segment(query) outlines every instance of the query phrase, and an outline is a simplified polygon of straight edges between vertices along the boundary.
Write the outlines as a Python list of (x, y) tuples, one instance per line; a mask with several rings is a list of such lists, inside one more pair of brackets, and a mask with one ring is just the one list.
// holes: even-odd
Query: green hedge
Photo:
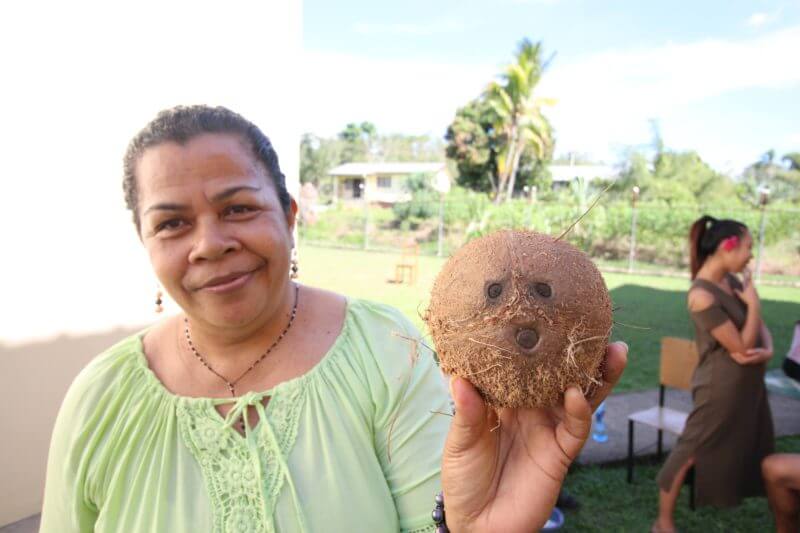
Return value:
[[(444, 249), (446, 254), (473, 238), (501, 229), (517, 229), (526, 228), (558, 236), (578, 219), (588, 206), (565, 201), (531, 203), (524, 200), (516, 200), (494, 206), (485, 195), (456, 188), (446, 198), (444, 209)], [(761, 212), (757, 209), (740, 205), (728, 206), (672, 206), (654, 203), (640, 203), (637, 207), (636, 242), (636, 258), (642, 262), (681, 268), (687, 264), (687, 239), (690, 226), (697, 218), (706, 213), (719, 218), (734, 218), (747, 224), (755, 238), (760, 228)], [(597, 204), (564, 238), (595, 257), (612, 261), (627, 259), (629, 253), (633, 210), (629, 203), (601, 203)], [(421, 197), (413, 205), (413, 212), (397, 207), (393, 209), (371, 207), (369, 211), (369, 245), (392, 247), (412, 236), (427, 250), (436, 250), (439, 202), (433, 199), (426, 204)], [(320, 213), (316, 224), (301, 227), (300, 237), (311, 241), (358, 246), (364, 246), (365, 207), (356, 205), (351, 207), (339, 206)], [(784, 262), (800, 261), (800, 210), (771, 205), (766, 213), (765, 246), (775, 246), (785, 255)]]

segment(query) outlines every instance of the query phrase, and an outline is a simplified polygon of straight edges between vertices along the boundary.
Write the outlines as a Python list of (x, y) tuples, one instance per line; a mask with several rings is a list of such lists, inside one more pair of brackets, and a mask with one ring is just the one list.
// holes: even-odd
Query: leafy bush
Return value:
[[(495, 206), (482, 194), (455, 187), (446, 197), (444, 208), (444, 252), (449, 253), (471, 239), (501, 229), (530, 229), (556, 236), (560, 235), (581, 216), (587, 207), (585, 202), (565, 192), (559, 201), (530, 203), (526, 200), (514, 200)], [(684, 269), (688, 261), (687, 239), (690, 226), (697, 218), (706, 213), (719, 218), (733, 218), (744, 222), (757, 239), (762, 213), (733, 199), (727, 205), (670, 205), (664, 201), (639, 203), (636, 212), (636, 260), (644, 263)], [(627, 261), (630, 249), (633, 211), (630, 202), (605, 202), (601, 201), (563, 237), (598, 260)], [(413, 230), (416, 240), (435, 243), (437, 236), (439, 195), (425, 184), (416, 183), (412, 192), (412, 200), (389, 209), (370, 208), (370, 246), (382, 244), (388, 245), (408, 237), (407, 232)], [(765, 246), (774, 251), (766, 253), (772, 264), (779, 265), (774, 271), (793, 272), (790, 262), (798, 260), (797, 244), (800, 240), (800, 211), (777, 204), (768, 206), (765, 221)], [(317, 224), (301, 229), (301, 236), (308, 239), (357, 245), (364, 242), (365, 214), (363, 209), (334, 208), (321, 214)]]
[(417, 174), (409, 177), (405, 184), (405, 188), (411, 195), (411, 200), (407, 202), (400, 202), (393, 205), (393, 211), (395, 216), (396, 224), (401, 227), (410, 228), (416, 227), (422, 221), (434, 217), (437, 213), (439, 201), (439, 194), (433, 189), (428, 176), (424, 174)]

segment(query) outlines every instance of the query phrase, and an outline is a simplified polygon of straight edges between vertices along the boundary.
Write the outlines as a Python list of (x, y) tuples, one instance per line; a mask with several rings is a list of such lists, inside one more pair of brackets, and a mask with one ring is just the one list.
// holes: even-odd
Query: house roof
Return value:
[(571, 181), (576, 178), (582, 178), (588, 181), (598, 178), (602, 178), (607, 179), (616, 177), (618, 172), (613, 166), (599, 165), (550, 165), (548, 167), (554, 182), (566, 182)]
[(336, 176), (361, 176), (381, 174), (404, 174), (433, 173), (437, 172), (446, 167), (444, 162), (423, 163), (415, 162), (352, 162), (340, 165), (330, 170), (327, 175)]

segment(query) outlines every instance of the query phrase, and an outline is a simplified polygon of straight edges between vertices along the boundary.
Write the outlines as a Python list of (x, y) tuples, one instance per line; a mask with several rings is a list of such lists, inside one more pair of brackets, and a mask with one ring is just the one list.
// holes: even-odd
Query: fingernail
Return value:
[(617, 341), (625, 347), (626, 352), (630, 350), (629, 349), (628, 344), (624, 341)]

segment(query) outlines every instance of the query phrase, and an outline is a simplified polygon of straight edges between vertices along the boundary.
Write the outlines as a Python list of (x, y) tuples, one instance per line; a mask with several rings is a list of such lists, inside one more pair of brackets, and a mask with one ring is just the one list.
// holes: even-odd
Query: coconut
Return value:
[(464, 377), (475, 385), (489, 405), (496, 407), (543, 407), (561, 404), (567, 386), (576, 385), (588, 395), (601, 380), (601, 367), (612, 325), (612, 309), (609, 294), (601, 274), (587, 255), (570, 244), (545, 234), (526, 231), (500, 231), (471, 241), (456, 252), (438, 274), (432, 290), (430, 305), (424, 317), (433, 339), (442, 370), (449, 374)]

